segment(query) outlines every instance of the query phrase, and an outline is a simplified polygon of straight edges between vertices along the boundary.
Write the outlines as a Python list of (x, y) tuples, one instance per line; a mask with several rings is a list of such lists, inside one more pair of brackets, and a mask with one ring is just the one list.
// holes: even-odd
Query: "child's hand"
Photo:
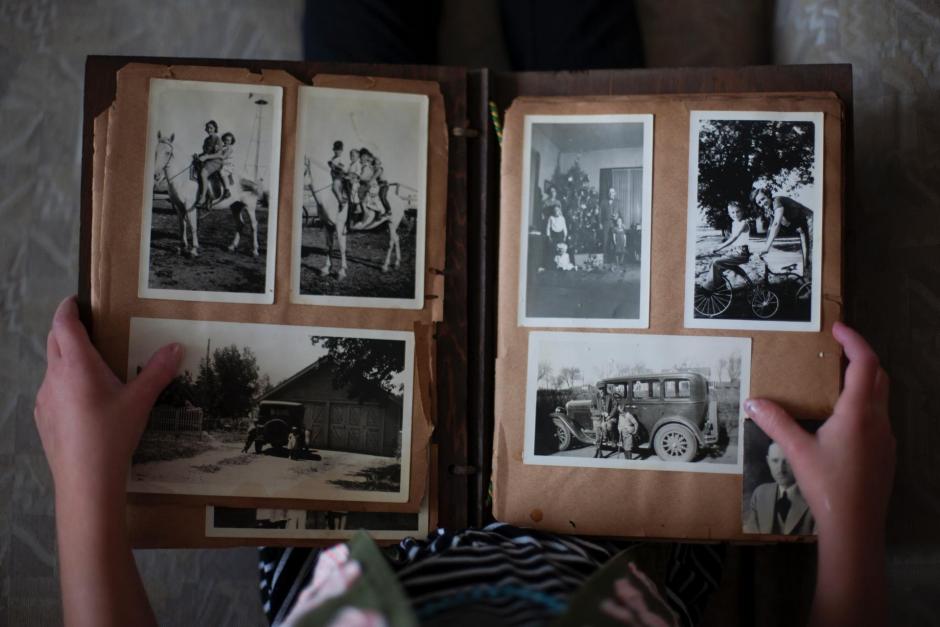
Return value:
[(138, 442), (152, 406), (160, 392), (174, 377), (182, 356), (181, 345), (172, 344), (158, 350), (133, 382), (125, 385), (114, 375), (90, 341), (79, 319), (74, 296), (59, 304), (47, 342), (47, 372), (37, 395), (34, 416), (58, 493), (66, 492), (85, 497), (100, 495), (107, 497), (122, 494), (132, 453)]
[(883, 542), (884, 527), (895, 467), (895, 443), (888, 416), (889, 381), (874, 352), (860, 335), (845, 325), (838, 323), (833, 327), (833, 335), (842, 345), (849, 362), (845, 375), (845, 386), (832, 415), (818, 430), (815, 436), (806, 432), (781, 408), (772, 401), (753, 399), (745, 403), (745, 409), (767, 435), (781, 446), (817, 522), (821, 541), (824, 536), (838, 537), (847, 542)]

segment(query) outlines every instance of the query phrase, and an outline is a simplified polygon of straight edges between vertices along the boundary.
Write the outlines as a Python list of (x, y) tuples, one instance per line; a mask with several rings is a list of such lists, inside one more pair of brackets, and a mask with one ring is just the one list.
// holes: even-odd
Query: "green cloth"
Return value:
[(359, 562), (362, 574), (345, 593), (328, 600), (318, 607), (296, 620), (294, 624), (306, 627), (320, 627), (330, 624), (344, 608), (353, 608), (378, 612), (383, 616), (390, 627), (415, 627), (419, 625), (405, 592), (381, 551), (366, 532), (358, 531), (348, 543), (350, 553), (349, 560)]

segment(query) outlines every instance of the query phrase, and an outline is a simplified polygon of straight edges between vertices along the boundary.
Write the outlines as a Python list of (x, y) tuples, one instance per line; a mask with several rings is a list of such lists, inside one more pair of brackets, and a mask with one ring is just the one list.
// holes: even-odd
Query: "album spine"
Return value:
[(468, 429), (469, 459), (472, 465), (467, 471), (470, 481), (468, 512), (471, 525), (480, 526), (492, 520), (491, 507), (487, 497), (492, 457), (496, 310), (498, 251), (498, 188), (499, 146), (489, 118), (490, 72), (486, 69), (468, 71), (468, 152), (467, 172), (468, 186), (468, 279), (469, 285), (468, 306)]

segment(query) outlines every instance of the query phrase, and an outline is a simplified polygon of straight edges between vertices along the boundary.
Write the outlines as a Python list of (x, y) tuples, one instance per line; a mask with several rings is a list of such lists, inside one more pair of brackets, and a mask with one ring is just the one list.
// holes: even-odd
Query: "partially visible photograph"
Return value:
[[(795, 535), (816, 535), (816, 523), (807, 503), (801, 492), (791, 466), (780, 445), (772, 441), (752, 420), (746, 419), (744, 429), (744, 468), (742, 484), (742, 530), (748, 534)], [(823, 424), (819, 421), (798, 421), (802, 428), (813, 433)]]
[(425, 500), (417, 513), (347, 511), (343, 510), (329, 511), (291, 509), (206, 507), (206, 527), (205, 532), (207, 537), (248, 537), (292, 539), (350, 539), (358, 530), (365, 530), (375, 540), (398, 540), (412, 536), (422, 538), (427, 535), (429, 511)]
[(741, 472), (740, 432), (742, 417), (741, 406), (748, 393), (750, 377), (750, 338), (638, 335), (632, 334), (531, 332), (529, 342), (524, 463), (575, 467), (648, 469), (727, 473)]
[(652, 178), (653, 115), (530, 115), (525, 117), (523, 159), (519, 318), (520, 326), (648, 328)]
[(685, 327), (789, 331), (816, 331), (820, 330), (823, 190), (823, 114), (738, 111), (691, 111)]
[(282, 103), (282, 88), (264, 85), (152, 79), (150, 83), (147, 150), (145, 166), (138, 295), (143, 298), (271, 304), (274, 297), (274, 272)]
[(299, 116), (295, 178), (292, 272), (292, 302), (340, 306), (421, 309), (424, 305), (424, 263), (427, 214), (426, 201), (428, 144), (428, 96), (415, 94), (314, 87), (300, 87)]
[(280, 325), (132, 318), (128, 370), (131, 379), (158, 347), (175, 340), (186, 347), (181, 372), (158, 397), (132, 461), (129, 486), (131, 492), (354, 501), (408, 502), (409, 495), (413, 382), (414, 339), (411, 332), (339, 329)]

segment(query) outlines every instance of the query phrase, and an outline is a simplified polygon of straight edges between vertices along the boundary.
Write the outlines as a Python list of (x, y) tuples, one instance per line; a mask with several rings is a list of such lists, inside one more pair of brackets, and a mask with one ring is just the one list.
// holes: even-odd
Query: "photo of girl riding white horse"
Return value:
[(281, 87), (152, 79), (150, 90), (148, 124), (148, 157), (144, 182), (139, 296), (145, 298), (261, 303), (273, 303), (274, 259), (280, 140), (282, 91)]
[(309, 87), (301, 88), (294, 200), (293, 259), (292, 294), (293, 302), (362, 307), (423, 308), (428, 128), (428, 99), (424, 95)]

